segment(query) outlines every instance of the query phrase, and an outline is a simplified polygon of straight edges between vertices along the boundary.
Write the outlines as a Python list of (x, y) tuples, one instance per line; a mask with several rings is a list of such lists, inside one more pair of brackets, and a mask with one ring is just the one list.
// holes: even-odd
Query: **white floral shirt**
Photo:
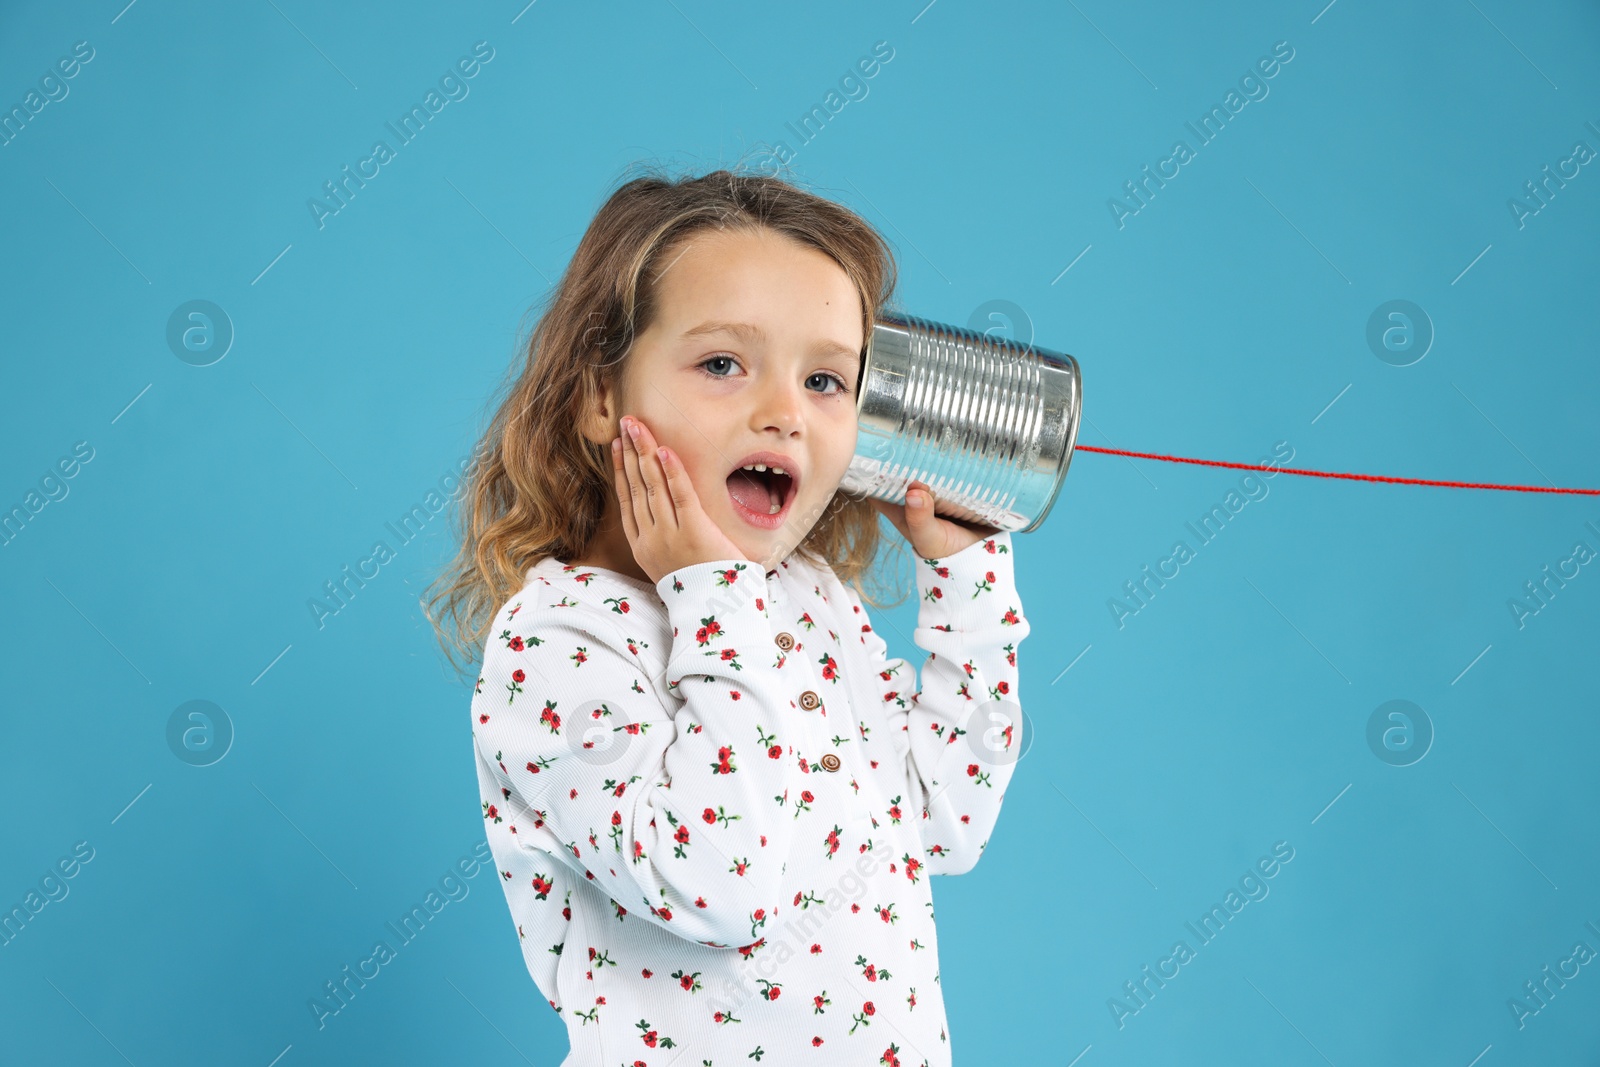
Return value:
[(742, 559), (685, 566), (652, 585), (614, 572), (546, 560), (528, 570), (526, 586), (497, 611), (471, 707), (485, 828), (529, 973), (568, 1029), (571, 1051), (561, 1067), (789, 1067), (796, 1064), (950, 1065), (952, 1053), (940, 983), (930, 876), (970, 871), (987, 843), (1022, 744), (1016, 648), (1029, 631), (1014, 581), (1010, 534), (1003, 532), (944, 558), (916, 563), (919, 610), (913, 643), (929, 653), (918, 680), (910, 662), (888, 656), (855, 591), (796, 553), (768, 573)]

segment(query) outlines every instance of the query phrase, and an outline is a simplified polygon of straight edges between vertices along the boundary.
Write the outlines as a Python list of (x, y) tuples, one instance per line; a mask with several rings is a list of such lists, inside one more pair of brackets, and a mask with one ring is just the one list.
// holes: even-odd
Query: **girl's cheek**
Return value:
[(691, 483), (702, 504), (710, 504), (716, 497), (726, 494), (725, 478), (718, 478), (716, 463), (706, 462), (693, 466), (685, 466), (690, 472)]

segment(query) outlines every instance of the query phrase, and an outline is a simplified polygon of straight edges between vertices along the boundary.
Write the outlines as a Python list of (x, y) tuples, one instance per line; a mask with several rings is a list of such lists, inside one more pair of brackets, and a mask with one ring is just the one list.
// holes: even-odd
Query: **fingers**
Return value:
[(630, 416), (624, 416), (621, 422), (622, 455), (634, 519), (639, 530), (646, 533), (657, 526), (675, 530), (678, 526), (674, 496), (669, 490), (663, 463), (657, 451), (654, 439), (642, 422)]
[(909, 524), (921, 528), (934, 520), (933, 499), (931, 492), (924, 482), (912, 481), (906, 492), (906, 517)]
[(929, 548), (943, 531), (934, 512), (934, 501), (931, 491), (923, 481), (912, 481), (905, 492), (906, 502), (904, 507), (905, 527), (902, 531), (919, 555), (926, 557), (936, 557), (942, 553)]
[(655, 523), (643, 478), (636, 442), (629, 430), (629, 420), (624, 418), (622, 426), (623, 456), (634, 516), (638, 528), (642, 531), (648, 531)]
[(680, 517), (699, 504), (690, 479), (675, 455), (670, 449), (662, 448), (661, 465), (665, 479), (666, 493), (671, 502), (675, 517)]
[(612, 454), (615, 485), (624, 532), (631, 546), (637, 542), (639, 534), (638, 526), (634, 513), (631, 490), (625, 467), (624, 454), (626, 449), (620, 436), (612, 441)]
[(648, 428), (636, 419), (630, 418), (626, 421), (634, 444), (634, 452), (644, 486), (645, 497), (654, 522), (674, 529), (678, 525), (673, 501), (668, 492), (665, 477), (655, 441)]

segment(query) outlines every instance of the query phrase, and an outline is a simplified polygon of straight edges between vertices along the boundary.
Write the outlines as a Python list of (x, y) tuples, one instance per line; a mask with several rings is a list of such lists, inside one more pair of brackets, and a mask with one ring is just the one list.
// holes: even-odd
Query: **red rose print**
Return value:
[[(1021, 690), (1017, 638), (1026, 628), (1007, 538), (979, 539), (1005, 575), (967, 553), (955, 562), (913, 558), (929, 632), (946, 642), (921, 673), (913, 662), (877, 656), (880, 631), (849, 583), (799, 555), (745, 581), (735, 561), (694, 565), (663, 584), (663, 613), (649, 599), (640, 619), (616, 625), (648, 587), (552, 561), (526, 573), (527, 587), (496, 615), (475, 691), (470, 724), (481, 755), (484, 826), (524, 952), (560, 972), (568, 997), (547, 1002), (566, 1018), (616, 1029), (614, 1065), (660, 1067), (689, 1042), (677, 1015), (664, 1015), (662, 996), (701, 1020), (709, 1013), (722, 1031), (769, 1064), (850, 1044), (849, 1061), (888, 1067), (918, 1067), (924, 1060), (910, 1043), (937, 1049), (943, 1020), (927, 991), (938, 988), (928, 876), (969, 866), (989, 838), (1013, 766), (944, 748), (974, 739), (965, 725), (980, 694), (1008, 701)], [(813, 957), (822, 979), (793, 986), (791, 1026), (773, 1018), (790, 972), (743, 989), (744, 1009), (713, 1003), (729, 972), (772, 957), (776, 942), (754, 937), (787, 913), (811, 919), (855, 850), (887, 867), (841, 921), (790, 947)], [(861, 696), (883, 702), (836, 723), (800, 713), (800, 691), (821, 680), (830, 693), (844, 688), (845, 659), (880, 677)], [(570, 740), (588, 731), (595, 749), (623, 730), (630, 757), (642, 740), (674, 741), (680, 752), (666, 767), (597, 760)], [(931, 767), (935, 754), (950, 756), (937, 777), (951, 789), (947, 804), (907, 797), (908, 747)], [(670, 927), (696, 945), (723, 952), (687, 958), (681, 941), (657, 937)], [(822, 774), (846, 741), (861, 759)], [(750, 894), (783, 867), (785, 889)], [(637, 1035), (647, 1051), (628, 1060), (623, 1031)], [(884, 1020), (861, 990), (892, 998)], [(842, 651), (853, 632), (873, 660)], [(508, 628), (523, 606), (530, 610), (520, 634)], [(999, 733), (1004, 744), (1021, 737), (1021, 722)], [(525, 699), (498, 707), (498, 691)], [(813, 1027), (798, 1021), (810, 997)], [(504, 868), (514, 855), (532, 866)], [(786, 732), (808, 721), (805, 737)]]

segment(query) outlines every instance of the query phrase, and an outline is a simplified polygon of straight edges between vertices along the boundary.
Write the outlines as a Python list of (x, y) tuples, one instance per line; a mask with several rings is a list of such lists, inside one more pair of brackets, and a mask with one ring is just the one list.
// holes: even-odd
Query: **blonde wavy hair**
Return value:
[[(463, 674), (475, 669), (496, 610), (525, 585), (527, 569), (549, 557), (567, 560), (582, 557), (614, 491), (610, 453), (577, 430), (604, 383), (617, 383), (634, 338), (650, 327), (657, 300), (653, 283), (681, 241), (709, 228), (774, 231), (829, 255), (846, 272), (861, 296), (864, 338), (894, 298), (898, 270), (888, 244), (870, 224), (850, 210), (779, 177), (720, 169), (701, 176), (672, 177), (648, 164), (643, 174), (617, 186), (588, 226), (559, 282), (546, 297), (520, 367), (481, 438), (463, 478), (454, 525), (460, 550), (425, 593), (421, 604), (449, 661)], [(907, 595), (898, 571), (887, 580), (875, 569), (882, 531), (878, 513), (867, 498), (839, 492), (794, 550), (828, 567), (875, 608), (899, 603)]]

